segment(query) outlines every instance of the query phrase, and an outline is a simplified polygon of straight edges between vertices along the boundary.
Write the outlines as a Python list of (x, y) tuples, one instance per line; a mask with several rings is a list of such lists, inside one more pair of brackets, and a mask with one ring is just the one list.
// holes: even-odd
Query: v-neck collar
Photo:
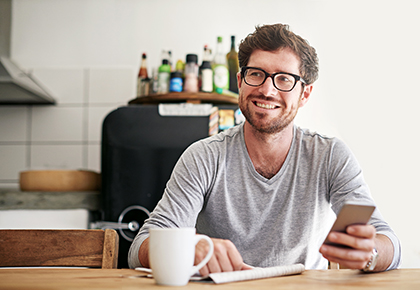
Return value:
[(274, 182), (282, 176), (287, 167), (293, 153), (296, 136), (296, 125), (293, 125), (293, 135), (291, 145), (284, 162), (281, 168), (280, 169), (272, 178), (268, 179), (263, 176), (257, 172), (253, 164), (246, 147), (244, 135), (244, 123), (242, 123), (240, 130), (240, 134), (242, 150), (244, 154), (247, 161), (247, 164), (248, 168), (255, 177), (259, 180), (265, 183), (270, 184), (274, 183)]

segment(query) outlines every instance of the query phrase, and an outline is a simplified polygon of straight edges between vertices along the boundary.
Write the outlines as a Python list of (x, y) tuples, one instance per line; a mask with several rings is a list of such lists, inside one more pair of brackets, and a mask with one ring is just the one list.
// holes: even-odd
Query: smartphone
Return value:
[[(333, 225), (329, 233), (333, 231), (342, 232), (346, 231), (347, 226), (354, 225), (358, 224), (363, 225), (367, 224), (372, 214), (376, 207), (372, 205), (364, 205), (360, 204), (346, 203), (342, 208), (337, 216), (336, 220)], [(326, 244), (332, 245), (340, 247), (347, 247), (343, 245), (337, 244), (331, 242), (326, 238), (324, 242)]]

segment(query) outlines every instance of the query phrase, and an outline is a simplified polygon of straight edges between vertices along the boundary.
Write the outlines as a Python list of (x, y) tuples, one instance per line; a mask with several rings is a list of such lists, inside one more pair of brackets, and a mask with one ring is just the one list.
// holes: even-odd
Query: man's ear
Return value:
[(307, 103), (312, 92), (313, 86), (313, 84), (309, 84), (311, 85), (306, 85), (305, 84), (304, 89), (301, 95), (301, 99), (299, 103), (299, 107), (301, 108), (302, 107)]
[(238, 89), (240, 89), (242, 84), (241, 79), (241, 74), (239, 71), (237, 74), (237, 81)]

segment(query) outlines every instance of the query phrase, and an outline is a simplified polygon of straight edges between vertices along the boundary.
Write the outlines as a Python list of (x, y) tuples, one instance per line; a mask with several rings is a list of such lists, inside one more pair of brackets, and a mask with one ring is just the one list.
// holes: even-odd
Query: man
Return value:
[[(244, 123), (217, 135), (196, 142), (185, 151), (176, 165), (161, 200), (134, 240), (129, 253), (129, 263), (131, 267), (142, 266), (148, 267), (148, 228), (153, 227), (196, 227), (197, 232), (211, 237), (215, 246), (213, 257), (200, 272), (203, 276), (211, 272), (244, 270), (254, 266), (262, 267), (302, 263), (309, 269), (327, 269), (327, 260), (352, 269), (363, 269), (375, 262), (374, 271), (382, 271), (399, 267), (401, 257), (399, 240), (376, 209), (368, 225), (356, 225), (348, 227), (346, 233), (332, 232), (328, 238), (332, 242), (344, 245), (349, 247), (338, 247), (322, 244), (329, 229), (328, 214), (331, 207), (336, 214), (348, 200), (374, 204), (356, 160), (348, 148), (339, 140), (323, 136), (295, 126), (293, 121), (299, 109), (307, 103), (318, 75), (318, 60), (315, 50), (305, 40), (291, 32), (287, 25), (275, 24), (258, 27), (241, 42), (238, 54), (241, 70), (238, 74), (239, 106), (246, 119)], [(207, 250), (204, 243), (196, 246), (196, 264), (203, 259)]]

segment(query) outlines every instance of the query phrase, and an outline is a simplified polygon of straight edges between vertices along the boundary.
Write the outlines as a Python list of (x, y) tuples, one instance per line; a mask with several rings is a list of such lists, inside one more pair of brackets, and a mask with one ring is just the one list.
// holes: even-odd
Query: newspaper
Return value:
[[(191, 277), (190, 281), (199, 281), (210, 280), (216, 284), (252, 280), (267, 278), (277, 277), (291, 275), (300, 274), (304, 272), (305, 268), (303, 264), (296, 264), (292, 265), (278, 266), (273, 267), (261, 268), (256, 268), (249, 270), (238, 271), (217, 273), (212, 273), (205, 277), (197, 275)], [(151, 269), (138, 267), (136, 270), (145, 272), (149, 273), (146, 277), (153, 277)]]

